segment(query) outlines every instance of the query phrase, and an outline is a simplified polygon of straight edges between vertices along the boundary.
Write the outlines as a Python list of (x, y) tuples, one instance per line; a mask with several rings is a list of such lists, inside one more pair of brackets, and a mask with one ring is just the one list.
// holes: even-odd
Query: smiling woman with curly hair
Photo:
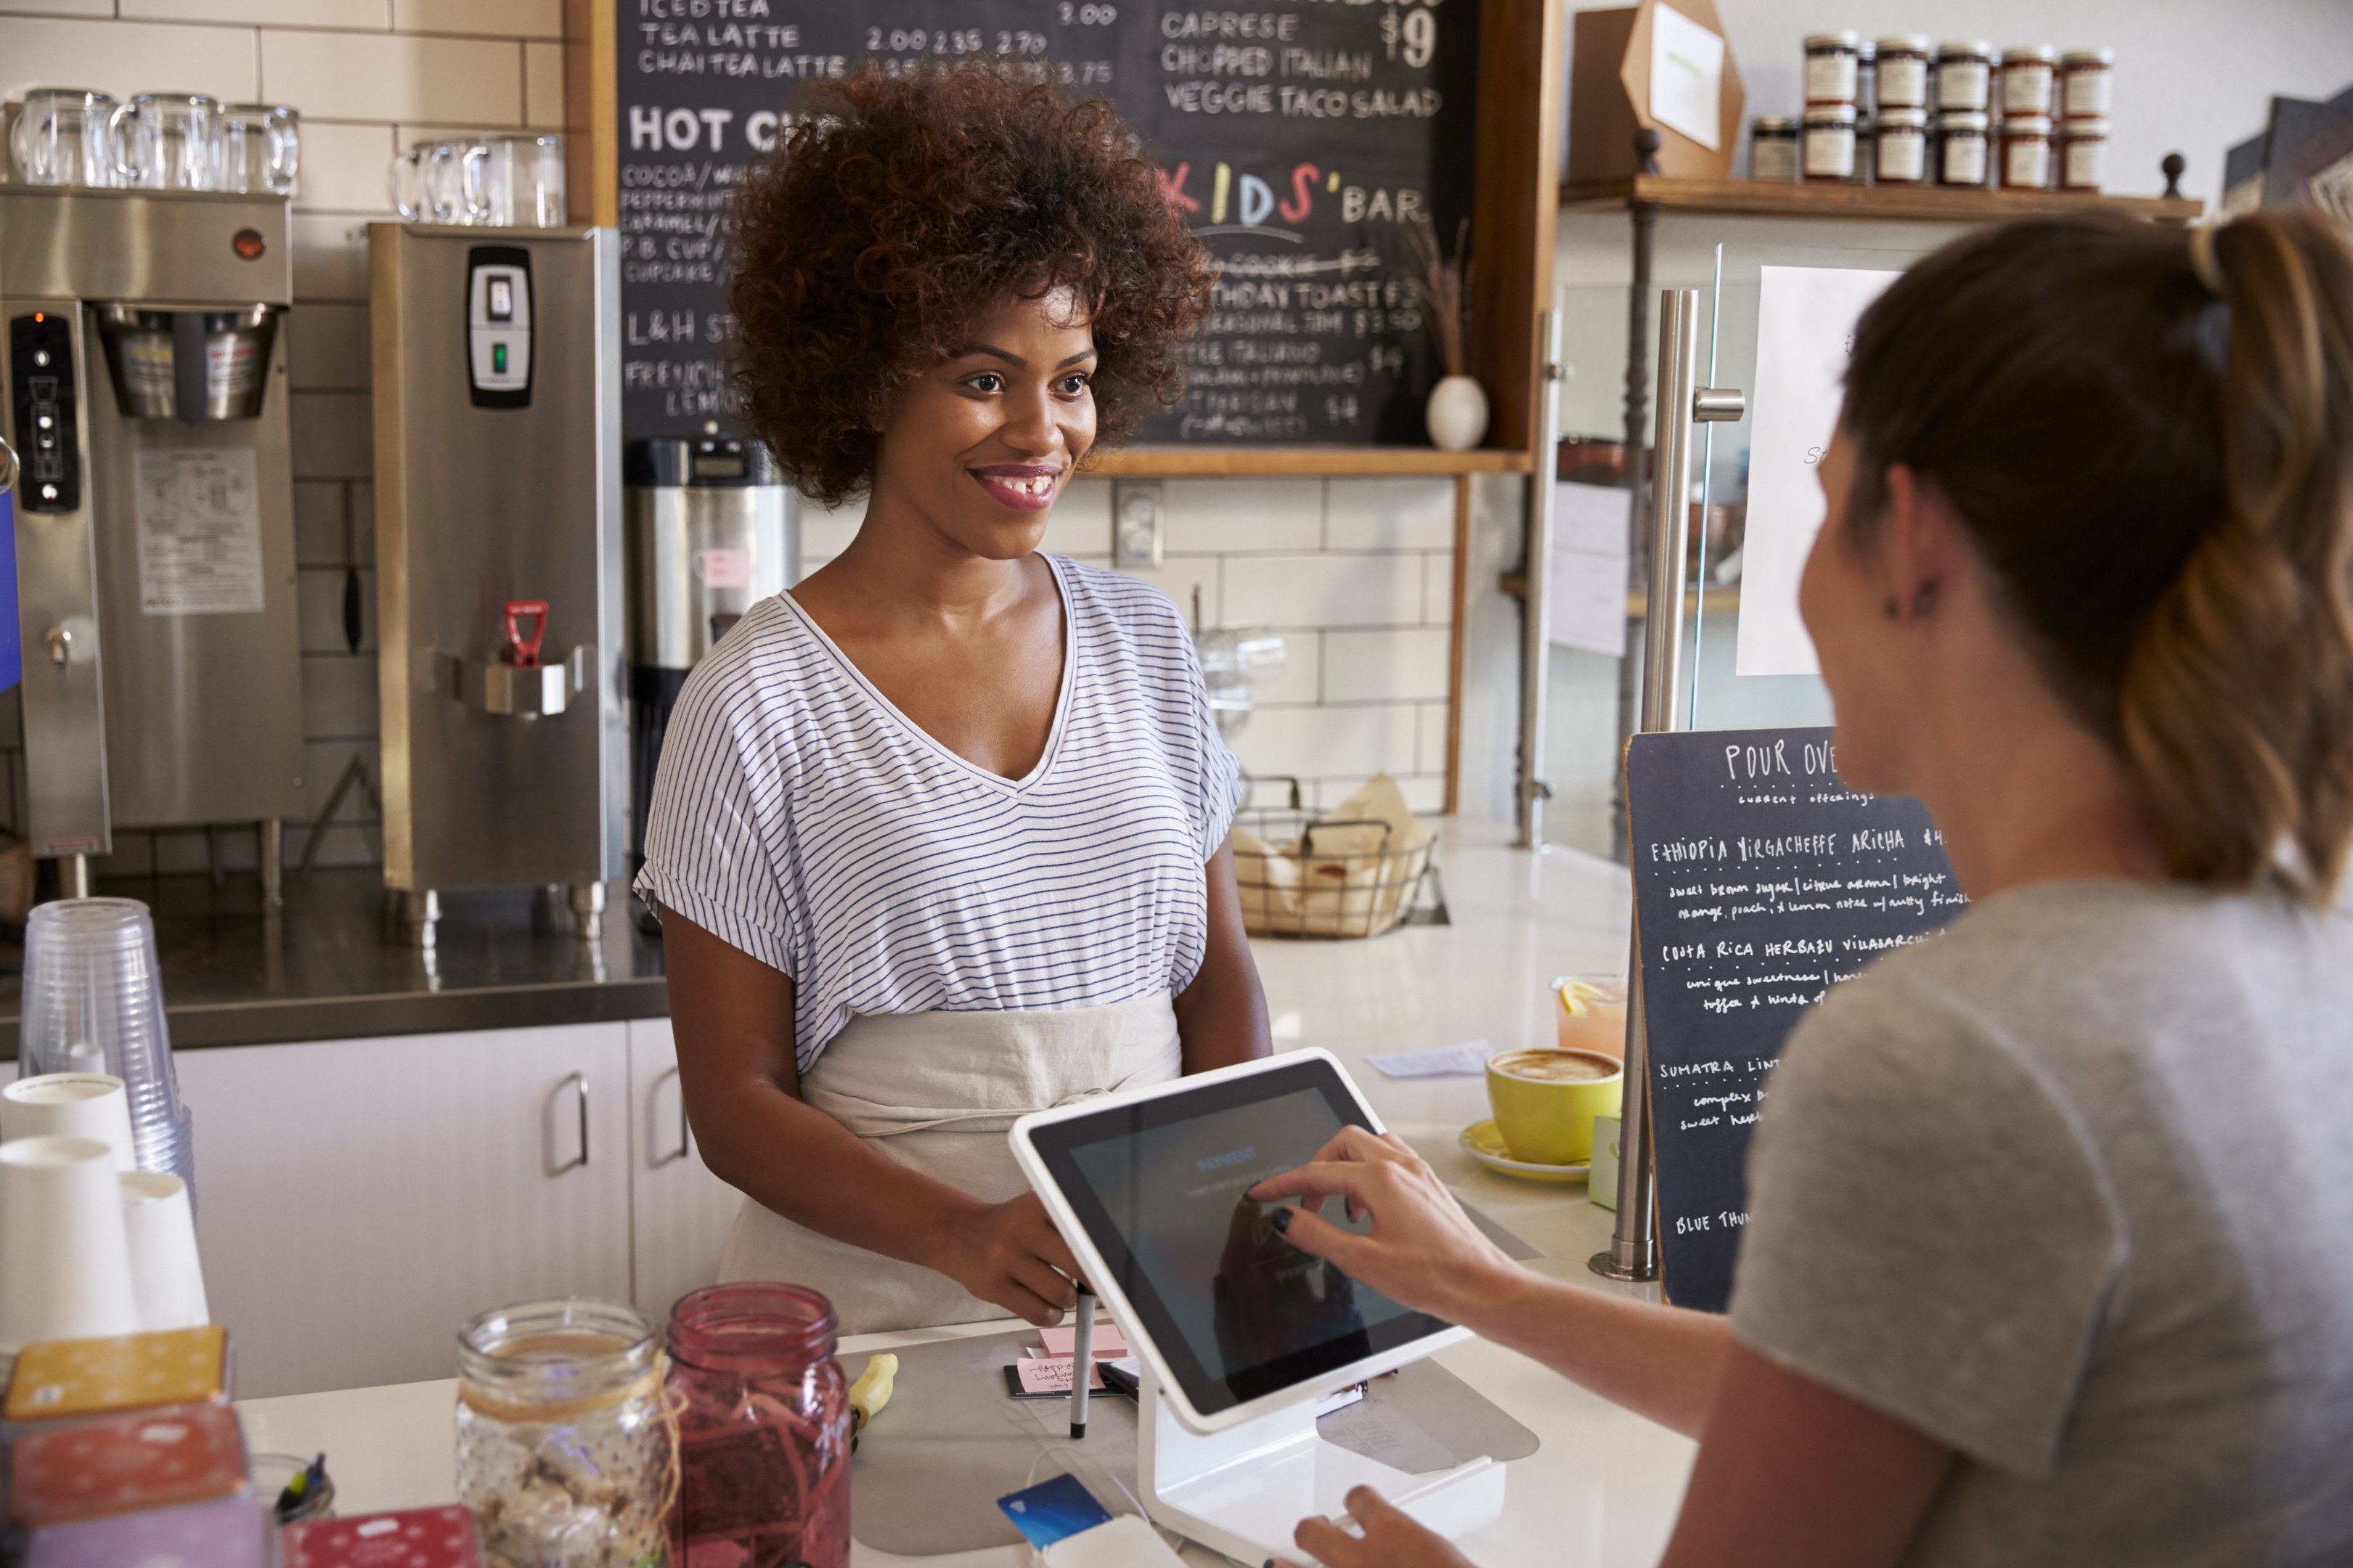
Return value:
[(1071, 1301), (1076, 1266), (1011, 1162), (1004, 1130), (1023, 1111), (1265, 1054), (1265, 1006), (1242, 931), (1226, 834), (1240, 790), (1180, 616), (1155, 589), (1038, 550), (1055, 500), (1098, 441), (1123, 436), (1178, 392), (1181, 346), (1206, 306), (1211, 268), (1111, 109), (980, 66), (892, 79), (873, 70), (806, 92), (797, 125), (742, 195), (735, 263), (741, 389), (751, 425), (805, 494), (829, 504), (864, 496), (863, 523), (841, 556), (739, 622), (688, 680), (665, 743), (638, 889), (663, 913), (673, 1019), (689, 1113), (707, 1163), (748, 1196), (723, 1260), (722, 1278), (793, 1279), (826, 1291), (847, 1333), (1017, 1314), (1053, 1322)]

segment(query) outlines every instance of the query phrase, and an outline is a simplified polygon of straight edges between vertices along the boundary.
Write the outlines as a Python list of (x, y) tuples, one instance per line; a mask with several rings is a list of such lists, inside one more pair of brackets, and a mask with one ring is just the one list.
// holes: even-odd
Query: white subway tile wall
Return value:
[[(121, 96), (155, 88), (206, 91), (231, 100), (286, 102), (302, 113), (302, 165), (291, 233), (297, 307), (286, 323), (295, 476), (298, 583), (310, 812), (314, 820), (354, 757), (362, 761), (367, 787), (347, 791), (316, 852), (321, 864), (380, 862), (370, 380), (365, 222), (391, 217), (386, 165), (406, 140), (454, 129), (561, 128), (564, 93), (563, 0), (0, 0), (0, 100), (47, 84), (88, 85)], [(227, 824), (216, 832), (120, 833), (102, 874), (130, 874), (253, 867), (257, 848), (250, 830)], [(344, 582), (353, 565), (361, 567), (362, 650), (352, 653), (344, 635)], [(311, 826), (289, 823), (285, 847), (290, 861), (305, 852)]]
[[(1253, 713), (1230, 743), (1254, 783), (1252, 806), (1276, 810), (1288, 805), (1288, 779), (1298, 778), (1303, 805), (1332, 806), (1377, 773), (1391, 773), (1417, 811), (1436, 812), (1443, 807), (1455, 489), (1450, 479), (1177, 479), (1166, 481), (1165, 564), (1130, 572), (1161, 590), (1202, 627), (1278, 633), (1286, 643), (1283, 662), (1253, 672)], [(1111, 565), (1110, 480), (1079, 479), (1055, 506), (1043, 547), (1098, 565)], [(855, 503), (835, 511), (803, 506), (803, 571), (813, 571), (840, 552), (854, 536), (863, 508)]]
[[(565, 65), (561, 0), (0, 0), (0, 99), (45, 84), (86, 84), (121, 94), (165, 86), (291, 104), (303, 113), (303, 168), (291, 233), (297, 306), (286, 327), (290, 372), (308, 788), (314, 818), (355, 757), (369, 786), (346, 792), (316, 852), (321, 864), (380, 861), (372, 469), (365, 222), (391, 217), (386, 165), (408, 142), (457, 131), (562, 125)], [(1335, 804), (1375, 773), (1390, 773), (1421, 811), (1442, 805), (1454, 489), (1447, 479), (1167, 479), (1165, 563), (1138, 572), (1203, 626), (1278, 632), (1288, 657), (1253, 678), (1257, 710), (1233, 741), (1262, 807), (1282, 806), (1293, 776), (1309, 808)], [(121, 833), (107, 874), (251, 867), (252, 835), (227, 826), (218, 832)], [(1111, 482), (1077, 482), (1054, 512), (1045, 546), (1099, 565), (1111, 563)], [(863, 509), (802, 508), (804, 570), (813, 570), (847, 547)], [(349, 651), (343, 623), (344, 583), (358, 565), (364, 605), (362, 651)], [(288, 824), (288, 858), (302, 855), (312, 826)]]

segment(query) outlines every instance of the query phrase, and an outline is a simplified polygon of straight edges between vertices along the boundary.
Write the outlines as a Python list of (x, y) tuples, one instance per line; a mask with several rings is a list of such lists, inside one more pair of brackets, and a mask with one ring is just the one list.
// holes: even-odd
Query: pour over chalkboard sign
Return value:
[(1197, 9), (1131, 0), (615, 0), (625, 432), (631, 437), (700, 435), (707, 419), (731, 428), (728, 359), (734, 329), (723, 272), (733, 201), (749, 167), (788, 127), (803, 84), (847, 76), (871, 58), (888, 72), (976, 58), (1062, 82), (1072, 98), (1108, 98), (1143, 142), (1166, 192), (1222, 265), (1212, 311), (1190, 351), (1184, 402), (1147, 422), (1138, 440), (1239, 445), (1424, 443), (1423, 399), (1440, 374), (1411, 289), (1402, 224), (1426, 213), (1449, 249), (1472, 204), (1478, 0), (1326, 0)]
[(1885, 952), (1927, 938), (1965, 907), (1937, 831), (1917, 799), (1857, 795), (1839, 783), (1830, 728), (1636, 734), (1628, 746), (1626, 767), (1658, 1195), (1658, 1230), (1665, 1293), (1676, 1304), (1719, 1311), (1727, 1305), (1746, 1213), (1745, 1166), (1752, 1131), (1787, 1036), (1810, 1005)]

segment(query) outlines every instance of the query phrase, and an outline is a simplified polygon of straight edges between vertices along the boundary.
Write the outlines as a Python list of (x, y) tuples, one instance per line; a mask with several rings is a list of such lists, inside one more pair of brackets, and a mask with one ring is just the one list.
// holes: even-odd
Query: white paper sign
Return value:
[(1652, 18), (1650, 110), (1652, 118), (1713, 152), (1718, 149), (1720, 139), (1720, 92), (1725, 47), (1723, 37), (1662, 3), (1654, 7)]
[(1805, 560), (1825, 514), (1818, 467), (1836, 427), (1855, 324), (1862, 311), (1901, 274), (1896, 271), (1767, 267), (1762, 268), (1750, 472), (1736, 662), (1737, 676), (1818, 674), (1820, 666), (1798, 610), (1798, 585)]
[(1630, 495), (1626, 489), (1567, 482), (1556, 483), (1555, 517), (1549, 574), (1548, 636), (1550, 643), (1620, 658), (1626, 652)]
[(255, 453), (249, 448), (148, 449), (138, 452), (136, 515), (142, 612), (152, 616), (260, 612), (264, 607), (263, 569)]

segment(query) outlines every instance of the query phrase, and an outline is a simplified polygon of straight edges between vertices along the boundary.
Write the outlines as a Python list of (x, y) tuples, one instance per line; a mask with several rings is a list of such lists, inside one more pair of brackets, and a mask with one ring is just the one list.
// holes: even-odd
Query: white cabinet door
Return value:
[(664, 1321), (678, 1297), (715, 1281), (723, 1242), (744, 1197), (710, 1172), (688, 1132), (670, 1019), (631, 1021), (628, 1027), (632, 1111), (630, 1122), (636, 1304)]
[(630, 1299), (628, 1026), (610, 1024), (193, 1050), (176, 1055), (180, 1084), (195, 1118), (199, 1237), (210, 1305), (232, 1335), (240, 1396), (271, 1395), (454, 1376), (456, 1330), (472, 1314), (504, 1304), (562, 1295)]

